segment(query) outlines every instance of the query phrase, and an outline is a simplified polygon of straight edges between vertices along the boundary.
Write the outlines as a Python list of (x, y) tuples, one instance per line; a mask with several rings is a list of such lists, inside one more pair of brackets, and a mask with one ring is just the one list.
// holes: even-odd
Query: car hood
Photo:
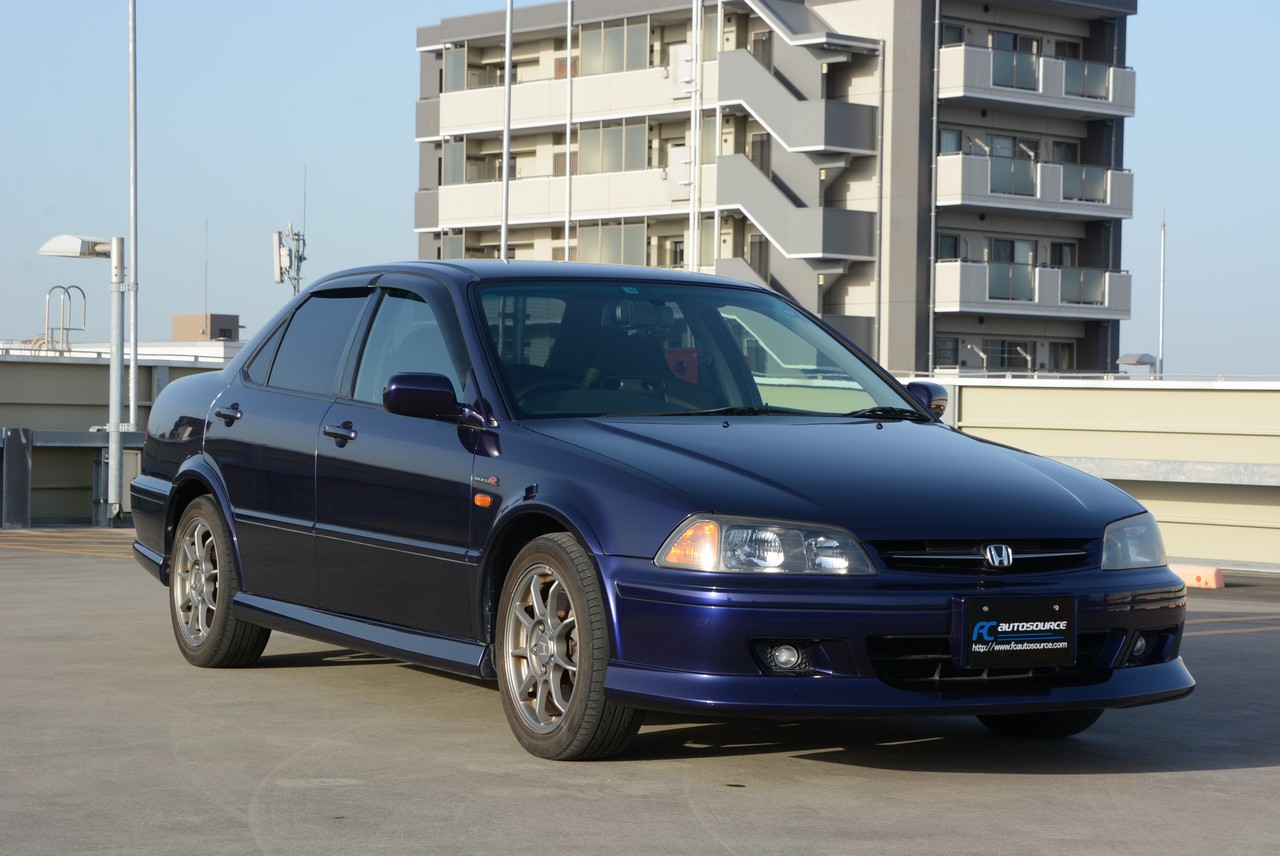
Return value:
[[(1130, 496), (1102, 481), (1054, 461), (969, 436), (937, 424), (759, 416), (727, 419), (695, 417), (611, 418), (577, 420), (541, 420), (527, 426), (548, 437), (586, 449), (673, 487), (680, 502), (695, 501), (695, 511), (829, 523), (846, 527), (863, 540), (1023, 538), (1097, 538), (1107, 523), (1143, 510)], [(604, 474), (583, 472), (583, 478), (603, 478)]]

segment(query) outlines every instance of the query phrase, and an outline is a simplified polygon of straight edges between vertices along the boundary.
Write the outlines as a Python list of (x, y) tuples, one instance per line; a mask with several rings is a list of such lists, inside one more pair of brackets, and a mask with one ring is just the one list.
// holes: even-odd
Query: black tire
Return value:
[(1022, 738), (1049, 739), (1063, 738), (1079, 734), (1093, 725), (1104, 712), (1100, 709), (1077, 710), (1035, 713), (991, 715), (980, 715), (976, 717), (987, 727), (1000, 735)]
[(251, 665), (259, 658), (270, 636), (270, 630), (235, 619), (232, 601), (238, 590), (238, 570), (229, 530), (217, 505), (210, 497), (202, 496), (192, 501), (179, 521), (170, 559), (170, 614), (175, 637), (182, 654), (193, 665), (211, 668), (231, 668)]
[(553, 533), (534, 539), (519, 552), (506, 578), (499, 602), (496, 646), (497, 672), (504, 712), (517, 741), (532, 755), (553, 760), (586, 760), (606, 758), (624, 751), (636, 736), (644, 713), (605, 701), (604, 692), (605, 669), (609, 658), (609, 634), (600, 586), (587, 551), (568, 533)]

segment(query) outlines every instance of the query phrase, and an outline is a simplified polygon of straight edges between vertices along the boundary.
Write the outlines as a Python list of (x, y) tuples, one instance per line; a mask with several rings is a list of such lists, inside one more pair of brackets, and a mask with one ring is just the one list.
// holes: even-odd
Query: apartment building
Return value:
[[(516, 8), (512, 38), (507, 257), (596, 261), (712, 271), (783, 291), (843, 331), (894, 371), (1059, 373), (1113, 371), (1118, 354), (1119, 322), (1129, 317), (1131, 281), (1121, 265), (1121, 221), (1132, 213), (1133, 178), (1123, 165), (1123, 120), (1134, 112), (1134, 72), (1124, 64), (1127, 16), (1136, 13), (1136, 0), (806, 0), (577, 0)], [(503, 197), (505, 13), (452, 17), (417, 31), (421, 76), (417, 116), (420, 169), (414, 216), (421, 259), (500, 257)]]

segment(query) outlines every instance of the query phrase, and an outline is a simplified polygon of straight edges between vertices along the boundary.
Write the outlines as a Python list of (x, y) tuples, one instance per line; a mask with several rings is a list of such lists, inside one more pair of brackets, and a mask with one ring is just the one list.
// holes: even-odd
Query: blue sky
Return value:
[[(218, 312), (237, 313), (251, 335), (293, 292), (270, 279), (270, 232), (303, 223), (304, 169), (308, 250), (303, 283), (352, 264), (416, 257), (412, 194), (418, 180), (413, 108), (419, 90), (415, 29), (449, 15), (504, 8), (503, 0), (373, 0), (360, 4), (338, 0), (137, 0), (139, 129), (139, 311), (141, 340), (169, 339), (172, 314), (205, 311)], [(1209, 4), (1192, 0), (1142, 0), (1129, 28), (1129, 64), (1137, 70), (1137, 115), (1126, 123), (1126, 163), (1135, 173), (1135, 216), (1124, 224), (1123, 262), (1134, 278), (1132, 320), (1122, 323), (1122, 351), (1157, 352), (1160, 210), (1167, 210), (1165, 370), (1182, 374), (1280, 375), (1280, 288), (1275, 265), (1264, 252), (1280, 200), (1280, 178), (1265, 154), (1278, 124), (1272, 104), (1280, 79), (1270, 42), (1280, 30), (1280, 3), (1245, 0)], [(45, 295), (53, 285), (77, 284), (88, 294), (89, 328), (73, 341), (106, 341), (108, 266), (100, 262), (37, 257), (44, 240), (62, 232), (101, 236), (128, 235), (128, 0), (0, 0), (0, 323), (0, 339), (26, 339), (43, 333)]]

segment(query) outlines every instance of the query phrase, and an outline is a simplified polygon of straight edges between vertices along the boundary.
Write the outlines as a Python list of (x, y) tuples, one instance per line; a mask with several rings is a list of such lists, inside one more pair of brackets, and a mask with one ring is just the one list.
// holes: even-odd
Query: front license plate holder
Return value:
[(956, 599), (956, 625), (961, 633), (957, 646), (959, 667), (969, 669), (1013, 669), (1043, 667), (1067, 667), (1075, 664), (1077, 631), (1076, 598), (1067, 596), (1055, 597), (961, 597)]

